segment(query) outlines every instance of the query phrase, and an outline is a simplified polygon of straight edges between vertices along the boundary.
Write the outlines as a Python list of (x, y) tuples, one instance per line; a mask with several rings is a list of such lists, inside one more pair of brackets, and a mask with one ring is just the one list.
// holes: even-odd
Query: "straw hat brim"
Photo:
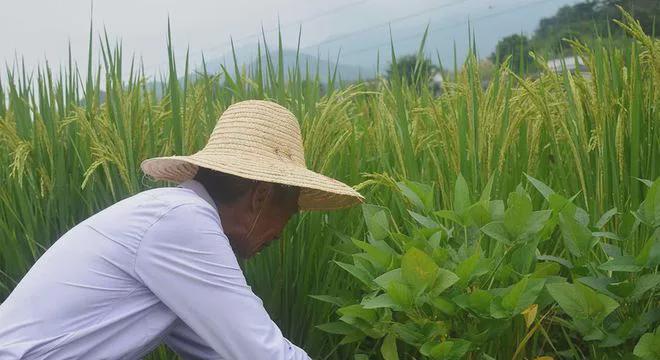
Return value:
[(207, 155), (202, 151), (189, 156), (180, 156), (160, 157), (148, 159), (142, 162), (141, 167), (144, 173), (157, 180), (164, 180), (179, 183), (192, 179), (200, 166), (206, 168), (249, 179), (299, 187), (301, 190), (298, 202), (300, 210), (334, 210), (354, 206), (364, 201), (364, 197), (351, 187), (341, 182), (310, 170), (302, 166), (287, 162), (270, 159), (256, 158), (227, 154), (221, 156), (217, 154)]

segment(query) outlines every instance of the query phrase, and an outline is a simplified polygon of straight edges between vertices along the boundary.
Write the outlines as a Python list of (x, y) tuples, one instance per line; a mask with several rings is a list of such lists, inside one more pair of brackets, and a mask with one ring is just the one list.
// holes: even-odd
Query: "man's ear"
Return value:
[(273, 184), (266, 182), (258, 182), (255, 186), (252, 193), (251, 204), (252, 208), (251, 210), (256, 212), (263, 208), (266, 204), (269, 198), (269, 194), (273, 191)]

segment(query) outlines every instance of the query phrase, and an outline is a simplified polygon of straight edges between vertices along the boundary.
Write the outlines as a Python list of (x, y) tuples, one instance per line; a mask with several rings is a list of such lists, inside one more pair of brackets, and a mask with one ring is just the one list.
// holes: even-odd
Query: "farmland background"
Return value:
[[(411, 73), (399, 72), (394, 51), (389, 56), (393, 72), (368, 81), (345, 84), (332, 67), (310, 72), (317, 64), (301, 62), (290, 68), (284, 66), (282, 47), (260, 47), (254, 67), (230, 67), (214, 74), (176, 62), (174, 52), (169, 52), (169, 75), (161, 82), (153, 82), (134, 60), (123, 55), (121, 47), (104, 38), (102, 52), (93, 54), (91, 28), (88, 65), (71, 64), (56, 75), (47, 65), (33, 73), (18, 65), (0, 83), (0, 236), (0, 300), (5, 298), (28, 269), (61, 234), (78, 222), (105, 207), (146, 188), (163, 185), (142, 177), (138, 166), (142, 160), (154, 156), (192, 153), (203, 146), (219, 115), (229, 104), (246, 99), (271, 99), (291, 109), (301, 122), (308, 167), (358, 187), (369, 201), (389, 207), (394, 218), (402, 218), (406, 211), (395, 189), (385, 185), (404, 178), (435, 185), (437, 205), (443, 208), (452, 206), (451, 190), (458, 173), (464, 176), (475, 194), (494, 176), (493, 197), (504, 198), (529, 174), (567, 195), (576, 195), (576, 201), (594, 218), (613, 208), (630, 209), (640, 205), (646, 187), (637, 178), (654, 179), (660, 175), (659, 85), (660, 69), (660, 44), (633, 25), (627, 37), (589, 38), (588, 45), (565, 43), (571, 54), (582, 56), (589, 74), (548, 70), (541, 56), (533, 60), (535, 72), (517, 67), (510, 72), (505, 53), (500, 66), (484, 70), (475, 54), (448, 66), (432, 60), (423, 61), (423, 40)], [(336, 294), (352, 288), (354, 281), (331, 261), (337, 257), (338, 233), (361, 238), (364, 231), (360, 208), (331, 213), (304, 213), (292, 221), (280, 243), (244, 265), (250, 283), (286, 336), (316, 358), (348, 358), (354, 345), (338, 346), (338, 339), (313, 328), (333, 318), (332, 306), (309, 299), (309, 294)], [(441, 96), (427, 85), (426, 66), (436, 66), (444, 75)], [(621, 245), (633, 254), (642, 246), (642, 240)], [(152, 356), (162, 358), (173, 356), (161, 348)], [(551, 254), (560, 256), (565, 249), (557, 244)], [(624, 222), (610, 224), (615, 232)]]

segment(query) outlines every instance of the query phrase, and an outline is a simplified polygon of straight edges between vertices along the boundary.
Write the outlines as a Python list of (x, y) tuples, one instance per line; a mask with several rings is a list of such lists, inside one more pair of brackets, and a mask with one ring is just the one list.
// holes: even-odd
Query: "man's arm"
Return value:
[(251, 290), (247, 284), (226, 236), (222, 231), (217, 214), (211, 207), (191, 204), (178, 206), (167, 213), (146, 232), (136, 255), (135, 272), (147, 287), (203, 340), (221, 356), (230, 359), (309, 359), (306, 353), (285, 339), (263, 307), (262, 302)]
[(188, 360), (223, 360), (223, 358), (213, 349), (180, 319), (177, 319), (170, 329), (164, 340), (165, 344), (178, 354), (181, 358)]

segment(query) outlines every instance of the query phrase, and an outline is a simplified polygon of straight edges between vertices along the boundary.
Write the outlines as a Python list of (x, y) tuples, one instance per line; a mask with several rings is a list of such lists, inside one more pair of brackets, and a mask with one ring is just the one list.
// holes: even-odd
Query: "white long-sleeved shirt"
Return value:
[(160, 188), (143, 192), (115, 204), (80, 223), (57, 240), (34, 265), (0, 307), (0, 359), (136, 359), (145, 355), (163, 341), (186, 359), (309, 359), (306, 353), (285, 339), (247, 283), (225, 234), (215, 205), (202, 185), (195, 181), (189, 181), (176, 188)]

